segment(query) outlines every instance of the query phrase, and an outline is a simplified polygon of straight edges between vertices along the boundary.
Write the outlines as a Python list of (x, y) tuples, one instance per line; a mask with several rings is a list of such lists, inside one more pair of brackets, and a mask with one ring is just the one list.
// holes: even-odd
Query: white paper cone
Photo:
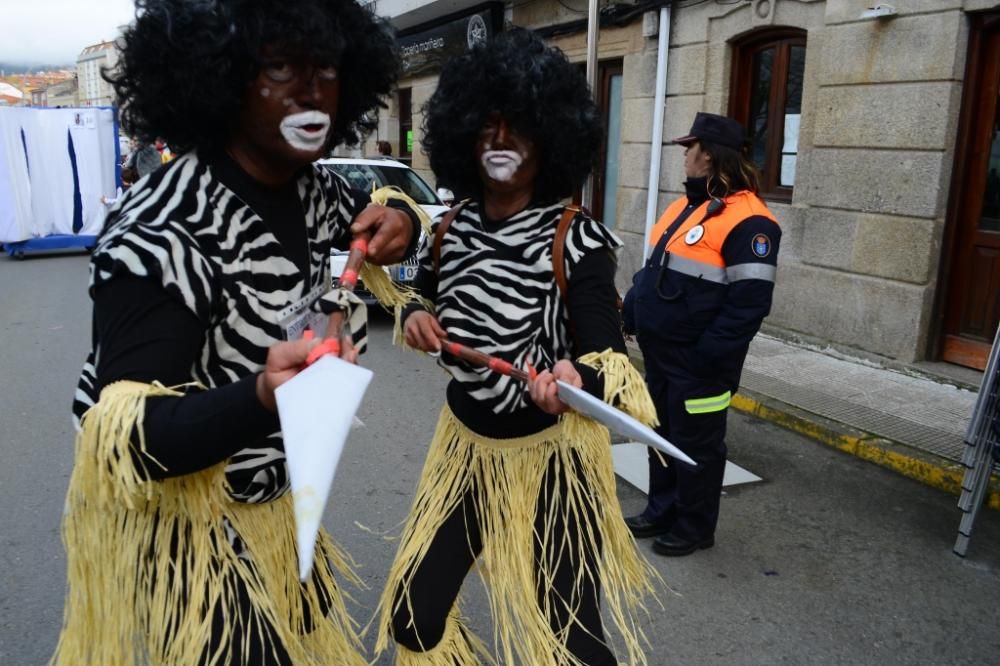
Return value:
[(329, 493), (346, 439), (373, 373), (368, 370), (327, 354), (275, 390), (275, 395), (281, 424), (293, 498), (297, 537), (300, 581), (305, 582), (312, 568), (315, 544)]
[(652, 447), (670, 456), (692, 465), (696, 465), (695, 461), (674, 445), (660, 436), (653, 430), (626, 413), (602, 401), (583, 390), (561, 381), (557, 381), (559, 391), (558, 398), (575, 410), (603, 424), (612, 431)]

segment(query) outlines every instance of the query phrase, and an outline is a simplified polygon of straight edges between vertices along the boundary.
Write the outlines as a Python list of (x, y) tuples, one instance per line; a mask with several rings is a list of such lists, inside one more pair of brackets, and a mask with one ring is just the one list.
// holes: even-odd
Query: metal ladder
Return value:
[(957, 556), (965, 557), (976, 517), (981, 508), (995, 464), (993, 451), (1000, 437), (994, 426), (996, 420), (996, 429), (1000, 430), (1000, 362), (1000, 328), (998, 328), (991, 350), (986, 370), (984, 374), (976, 404), (964, 440), (966, 446), (962, 460), (965, 471), (958, 505), (963, 514), (960, 522), (957, 539), (953, 551)]

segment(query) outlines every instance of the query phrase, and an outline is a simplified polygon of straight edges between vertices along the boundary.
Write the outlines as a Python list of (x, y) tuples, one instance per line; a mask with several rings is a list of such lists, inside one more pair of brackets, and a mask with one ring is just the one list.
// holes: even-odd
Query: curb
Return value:
[[(731, 406), (739, 411), (805, 436), (831, 447), (956, 496), (960, 494), (966, 468), (962, 465), (920, 452), (904, 444), (852, 429), (845, 425), (756, 394), (741, 387), (740, 392), (732, 397)], [(983, 503), (990, 509), (1000, 510), (1000, 476), (993, 474)]]
[[(730, 407), (749, 415), (774, 424), (861, 459), (956, 496), (960, 496), (966, 468), (962, 465), (925, 453), (905, 444), (880, 437), (756, 393), (742, 386), (732, 397)], [(993, 473), (984, 497), (984, 506), (1000, 511), (1000, 476)], [(636, 345), (629, 344), (628, 354), (633, 364), (643, 373), (645, 368), (642, 356)]]

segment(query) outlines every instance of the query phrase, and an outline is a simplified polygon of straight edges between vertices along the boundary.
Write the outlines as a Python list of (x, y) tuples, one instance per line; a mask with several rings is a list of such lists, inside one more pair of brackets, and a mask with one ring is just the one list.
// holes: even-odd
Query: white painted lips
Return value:
[(503, 181), (510, 180), (521, 164), (523, 160), (522, 156), (516, 151), (504, 150), (487, 150), (482, 154), (481, 161), (489, 177), (494, 180)]
[(280, 127), (281, 133), (289, 144), (296, 149), (310, 152), (321, 149), (325, 145), (330, 126), (330, 115), (319, 111), (307, 111), (286, 116), (282, 121)]

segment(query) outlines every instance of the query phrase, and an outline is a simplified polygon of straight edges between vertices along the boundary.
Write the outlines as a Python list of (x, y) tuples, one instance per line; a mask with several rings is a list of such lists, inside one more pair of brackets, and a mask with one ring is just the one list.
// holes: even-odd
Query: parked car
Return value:
[[(343, 177), (351, 187), (369, 192), (373, 189), (389, 185), (398, 187), (418, 204), (432, 219), (448, 210), (436, 193), (419, 175), (404, 163), (388, 158), (338, 158), (319, 159), (318, 164)], [(385, 267), (392, 279), (403, 284), (412, 282), (416, 274), (417, 266), (416, 257), (409, 257), (401, 263)], [(331, 255), (331, 269), (334, 279), (338, 278), (346, 264), (347, 252), (334, 250)], [(356, 291), (365, 301), (370, 303), (374, 301), (373, 297), (359, 284)]]

